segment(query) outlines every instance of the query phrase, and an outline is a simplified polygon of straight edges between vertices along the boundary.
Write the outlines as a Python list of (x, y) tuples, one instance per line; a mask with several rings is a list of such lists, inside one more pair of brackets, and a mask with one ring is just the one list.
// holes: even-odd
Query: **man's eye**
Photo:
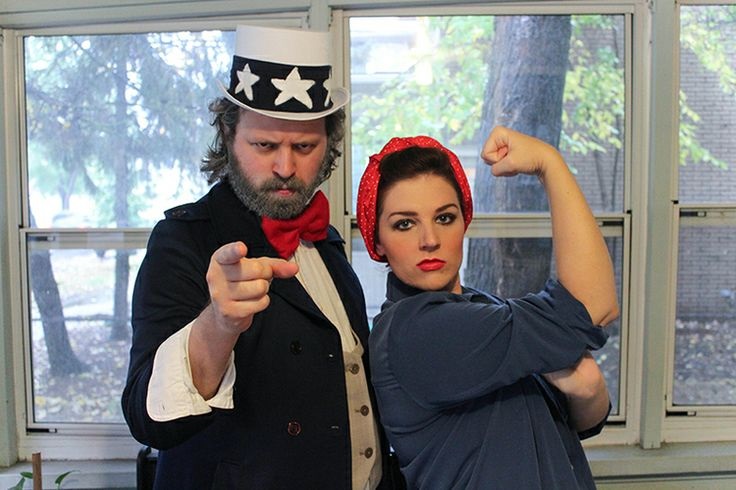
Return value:
[(274, 143), (264, 142), (256, 142), (252, 144), (255, 148), (264, 150), (271, 149), (274, 147)]

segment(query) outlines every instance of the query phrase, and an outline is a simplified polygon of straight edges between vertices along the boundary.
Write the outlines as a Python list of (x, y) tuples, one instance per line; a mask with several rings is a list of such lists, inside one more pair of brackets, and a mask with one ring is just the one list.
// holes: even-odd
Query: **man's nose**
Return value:
[(273, 164), (273, 172), (281, 178), (283, 179), (287, 179), (293, 176), (296, 170), (296, 166), (293, 151), (289, 148), (279, 148), (275, 156)]

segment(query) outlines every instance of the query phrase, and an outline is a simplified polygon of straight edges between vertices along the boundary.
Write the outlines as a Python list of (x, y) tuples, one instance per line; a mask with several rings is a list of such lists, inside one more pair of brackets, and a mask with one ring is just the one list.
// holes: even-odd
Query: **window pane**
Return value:
[(426, 134), (440, 140), (458, 154), (473, 186), (477, 212), (545, 211), (547, 202), (535, 179), (490, 179), (488, 167), (478, 160), (480, 149), (493, 124), (502, 124), (539, 137), (559, 147), (577, 177), (594, 211), (623, 211), (624, 57), (624, 17), (620, 15), (568, 16), (458, 16), (436, 17), (367, 17), (350, 19), (352, 114), (352, 156), (353, 210), (359, 181), (370, 155), (377, 152), (391, 137)]
[[(472, 266), (473, 271), (468, 268), (468, 253), (464, 254), (464, 261), (460, 271), (462, 284), (503, 297), (514, 297), (541, 290), (547, 278), (555, 276), (554, 263), (551, 253), (551, 238), (473, 238), (466, 240), (466, 249), (475, 247), (489, 250), (495, 248), (501, 249), (508, 246), (524, 249), (524, 257), (542, 257), (537, 261), (525, 260), (513, 274), (508, 274), (508, 269), (515, 267), (504, 260), (501, 255), (489, 254), (486, 264)], [(369, 322), (378, 313), (385, 299), (387, 266), (372, 260), (368, 255), (363, 241), (359, 236), (352, 239), (352, 263), (364, 288), (368, 312)], [(608, 326), (609, 339), (606, 345), (594, 354), (605, 376), (613, 406), (612, 414), (619, 414), (620, 365), (621, 331), (619, 319)], [(617, 274), (617, 288), (620, 302), (621, 294), (621, 277), (623, 254), (623, 239), (619, 236), (607, 236), (606, 240)], [(503, 294), (489, 285), (499, 273), (506, 278), (517, 275), (520, 279), (518, 286), (521, 290), (516, 294)], [(476, 269), (482, 269), (480, 273)]]
[(129, 316), (132, 285), (144, 252), (143, 248), (54, 248), (57, 241), (64, 239), (57, 235), (32, 236), (28, 243), (28, 253), (32, 302), (30, 312), (33, 409), (32, 420), (37, 423), (122, 423), (123, 419), (119, 401), (126, 377), (130, 339)]
[(736, 218), (733, 211), (686, 211), (681, 219), (679, 238), (678, 283), (676, 317), (676, 336), (673, 403), (677, 405), (736, 405), (736, 380), (734, 374), (736, 367), (736, 338), (733, 333), (736, 328)]
[(25, 78), (27, 122), (29, 200), (32, 227), (84, 228), (93, 227), (147, 227), (162, 219), (164, 209), (199, 196), (206, 188), (206, 181), (199, 173), (199, 162), (213, 134), (209, 125), (208, 102), (219, 94), (216, 80), (226, 80), (233, 40), (233, 33), (203, 32), (150, 33), (118, 35), (36, 36), (25, 37)]
[(736, 5), (725, 6), (710, 5), (706, 6), (681, 6), (680, 87), (680, 114), (679, 143), (680, 147), (679, 186), (679, 203), (721, 203), (736, 202), (736, 112)]

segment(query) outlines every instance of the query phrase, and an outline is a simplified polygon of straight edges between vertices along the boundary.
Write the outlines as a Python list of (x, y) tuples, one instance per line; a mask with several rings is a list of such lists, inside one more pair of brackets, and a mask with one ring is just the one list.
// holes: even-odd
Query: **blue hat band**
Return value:
[(318, 66), (303, 66), (275, 63), (245, 58), (235, 55), (230, 73), (230, 82), (228, 93), (246, 106), (256, 109), (277, 112), (302, 113), (320, 113), (331, 108), (334, 104), (324, 83), (330, 79), (331, 69), (330, 65)]

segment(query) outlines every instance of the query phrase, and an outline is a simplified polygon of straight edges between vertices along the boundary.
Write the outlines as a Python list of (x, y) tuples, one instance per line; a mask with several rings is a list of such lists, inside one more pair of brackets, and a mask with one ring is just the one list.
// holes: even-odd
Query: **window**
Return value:
[(675, 412), (703, 413), (736, 405), (736, 382), (732, 374), (736, 368), (734, 327), (736, 323), (736, 156), (736, 53), (736, 5), (683, 5), (680, 9), (680, 95), (678, 217), (677, 282), (675, 324), (674, 366), (669, 409)]
[[(358, 183), (370, 155), (378, 152), (391, 137), (426, 134), (439, 140), (457, 152), (472, 186), (476, 214), (466, 239), (462, 283), (509, 298), (542, 288), (546, 279), (555, 274), (546, 196), (534, 177), (518, 176), (512, 179), (494, 179), (478, 155), (486, 137), (494, 125), (506, 125), (541, 138), (560, 148), (596, 214), (616, 268), (620, 298), (627, 279), (629, 226), (625, 169), (627, 101), (626, 40), (631, 18), (623, 14), (581, 14), (573, 15), (509, 15), (353, 16), (346, 21), (350, 39), (350, 78), (352, 97), (351, 155), (352, 204), (354, 209)], [(609, 328), (611, 336), (605, 348), (595, 354), (605, 373), (612, 395), (614, 419), (623, 419), (621, 353), (626, 311)], [(353, 230), (352, 259), (366, 292), (370, 318), (379, 310), (385, 294), (385, 265), (371, 262), (358, 231)]]
[(200, 159), (212, 137), (207, 102), (219, 94), (215, 81), (227, 79), (234, 35), (229, 31), (207, 30), (98, 35), (36, 35), (23, 37), (25, 87), (27, 167), (26, 212), (21, 234), (27, 262), (26, 319), (30, 372), (28, 376), (28, 426), (57, 428), (85, 424), (122, 424), (123, 420), (119, 400), (125, 381), (130, 343), (130, 299), (137, 270), (145, 250), (148, 229), (173, 205), (194, 200), (206, 191), (206, 179), (198, 173)]

